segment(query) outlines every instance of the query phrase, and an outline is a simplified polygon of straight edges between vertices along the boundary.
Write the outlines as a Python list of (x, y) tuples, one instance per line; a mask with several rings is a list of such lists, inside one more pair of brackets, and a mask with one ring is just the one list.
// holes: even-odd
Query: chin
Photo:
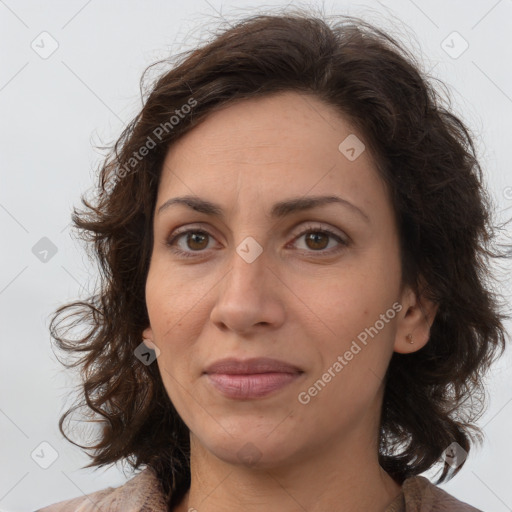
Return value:
[(266, 429), (261, 428), (256, 431), (250, 428), (230, 429), (231, 436), (221, 428), (217, 431), (220, 438), (213, 439), (209, 436), (201, 442), (205, 448), (218, 458), (228, 464), (255, 469), (269, 469), (290, 462), (296, 455), (296, 450), (289, 440), (291, 436), (284, 430), (278, 433), (275, 424)]

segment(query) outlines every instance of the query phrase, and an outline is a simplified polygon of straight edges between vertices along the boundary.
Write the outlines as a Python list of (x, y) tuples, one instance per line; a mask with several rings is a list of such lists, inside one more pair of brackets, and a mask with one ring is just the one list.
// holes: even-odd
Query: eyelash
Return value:
[[(306, 229), (296, 236), (293, 241), (297, 240), (304, 235), (310, 233), (321, 233), (335, 239), (342, 246), (334, 249), (314, 251), (312, 250), (305, 252), (312, 253), (318, 252), (322, 255), (326, 254), (331, 255), (336, 254), (351, 244), (348, 241), (343, 239), (334, 232), (324, 228), (320, 228), (313, 226), (308, 226)], [(171, 248), (174, 253), (181, 257), (191, 258), (198, 257), (197, 255), (205, 252), (204, 250), (200, 251), (184, 251), (175, 247), (175, 242), (181, 237), (190, 233), (199, 233), (214, 238), (210, 233), (202, 229), (192, 229), (174, 232), (165, 243), (165, 245)]]

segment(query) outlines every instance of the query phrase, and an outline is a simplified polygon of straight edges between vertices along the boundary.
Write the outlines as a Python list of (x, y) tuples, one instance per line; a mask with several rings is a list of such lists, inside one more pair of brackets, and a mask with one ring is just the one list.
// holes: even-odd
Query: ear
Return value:
[[(434, 321), (439, 305), (424, 296), (421, 291), (425, 289), (424, 285), (424, 281), (420, 278), (420, 295), (416, 294), (409, 286), (405, 287), (401, 297), (400, 304), (403, 306), (398, 315), (396, 335), (394, 346), (394, 351), (403, 354), (415, 352), (426, 345), (430, 337), (430, 329)], [(411, 340), (413, 343), (409, 343), (408, 336)]]
[[(143, 340), (149, 340), (153, 343), (154, 343), (153, 332), (151, 327), (149, 326), (144, 330), (142, 334)], [(153, 347), (149, 346), (145, 343), (148, 348), (152, 348)]]

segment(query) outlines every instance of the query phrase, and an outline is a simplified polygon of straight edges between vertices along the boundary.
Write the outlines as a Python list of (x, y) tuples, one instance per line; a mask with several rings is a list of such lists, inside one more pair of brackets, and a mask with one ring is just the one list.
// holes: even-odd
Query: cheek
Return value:
[(161, 351), (161, 355), (158, 359), (159, 364), (173, 374), (185, 376), (186, 372), (190, 370), (190, 363), (197, 355), (197, 342), (200, 338), (207, 316), (207, 293), (211, 286), (206, 289), (191, 285), (190, 279), (162, 264), (155, 264), (148, 275), (146, 286), (146, 302), (154, 338)]
[[(396, 311), (392, 308), (397, 296), (395, 291), (399, 276), (390, 276), (393, 271), (385, 272), (383, 263), (376, 258), (374, 266), (367, 260), (358, 267), (352, 267), (349, 272), (340, 272), (325, 281), (320, 293), (314, 296), (314, 300), (307, 301), (311, 313), (303, 317), (303, 321), (307, 322), (309, 335), (315, 340), (315, 346), (322, 363), (322, 369), (330, 368), (337, 360), (338, 356), (342, 356), (346, 362), (343, 367), (344, 379), (350, 379), (351, 385), (384, 374), (392, 351)], [(387, 262), (392, 270), (393, 263)]]
[[(318, 294), (309, 295), (308, 306), (312, 313), (311, 322), (322, 334), (333, 340), (337, 340), (342, 344), (378, 319), (380, 314), (385, 312), (391, 306), (392, 298), (391, 287), (380, 282), (382, 277), (373, 272), (359, 269), (351, 268), (349, 272), (342, 271), (324, 280)], [(315, 287), (320, 283), (316, 282)]]
[(190, 285), (180, 279), (180, 273), (168, 267), (162, 262), (156, 261), (152, 266), (148, 275), (146, 285), (146, 303), (151, 324), (156, 338), (168, 337), (180, 322), (180, 319), (186, 316), (192, 309), (195, 302)]

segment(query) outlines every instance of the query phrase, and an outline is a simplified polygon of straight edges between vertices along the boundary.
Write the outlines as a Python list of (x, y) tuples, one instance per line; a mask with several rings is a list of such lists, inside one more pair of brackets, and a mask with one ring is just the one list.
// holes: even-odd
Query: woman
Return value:
[[(504, 315), (488, 284), (493, 235), (491, 210), (470, 135), (462, 122), (447, 110), (412, 58), (394, 39), (361, 20), (346, 16), (331, 26), (319, 18), (297, 13), (248, 18), (189, 55), (157, 80), (141, 112), (125, 130), (103, 168), (96, 205), (84, 199), (88, 211), (74, 212), (73, 221), (94, 244), (102, 273), (101, 291), (90, 299), (58, 308), (50, 328), (60, 348), (82, 356), (69, 366), (82, 366), (86, 404), (104, 427), (89, 466), (100, 466), (127, 459), (139, 473), (125, 484), (40, 509), (44, 511), (121, 510), (189, 511), (266, 510), (476, 511), (418, 475), (440, 463), (443, 470), (437, 484), (457, 474), (480, 431), (474, 424), (485, 401), (476, 401), (485, 371), (505, 347)], [(66, 338), (57, 319), (74, 306), (77, 324), (92, 322), (92, 329), (78, 341)]]

